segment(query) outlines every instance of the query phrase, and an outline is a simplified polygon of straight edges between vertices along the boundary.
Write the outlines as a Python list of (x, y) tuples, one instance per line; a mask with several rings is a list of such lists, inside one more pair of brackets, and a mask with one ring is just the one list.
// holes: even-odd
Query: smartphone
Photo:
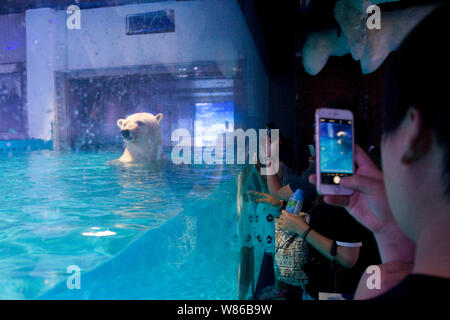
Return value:
[(316, 110), (315, 117), (316, 152), (317, 158), (316, 160), (317, 188), (318, 193), (322, 195), (351, 195), (353, 190), (340, 186), (340, 180), (344, 177), (353, 175), (355, 170), (354, 165), (354, 124), (353, 115), (350, 110), (338, 109), (320, 108)]

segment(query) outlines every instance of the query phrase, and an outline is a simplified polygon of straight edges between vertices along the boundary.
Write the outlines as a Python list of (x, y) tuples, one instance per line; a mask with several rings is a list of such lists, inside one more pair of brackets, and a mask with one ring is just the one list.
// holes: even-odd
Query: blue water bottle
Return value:
[(301, 189), (297, 189), (293, 195), (291, 197), (288, 202), (286, 206), (286, 211), (298, 216), (301, 211), (303, 203), (304, 198), (303, 196), (303, 192)]

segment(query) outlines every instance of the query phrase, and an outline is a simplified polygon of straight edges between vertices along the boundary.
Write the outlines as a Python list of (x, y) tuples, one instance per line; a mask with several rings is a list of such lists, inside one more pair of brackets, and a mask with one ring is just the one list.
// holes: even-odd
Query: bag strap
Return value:
[(290, 246), (297, 236), (297, 234), (295, 233), (285, 241), (281, 246), (276, 249), (276, 251), (277, 253), (279, 249), (283, 249), (285, 246), (286, 248)]

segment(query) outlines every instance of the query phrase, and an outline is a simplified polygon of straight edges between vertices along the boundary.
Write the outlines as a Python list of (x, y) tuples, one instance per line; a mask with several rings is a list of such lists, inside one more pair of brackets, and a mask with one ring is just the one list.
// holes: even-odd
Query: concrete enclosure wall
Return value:
[(3, 30), (0, 34), (0, 65), (3, 64), (12, 63), (25, 62), (26, 58), (26, 37), (25, 18), (25, 14), (11, 14), (9, 15), (0, 15), (0, 30)]

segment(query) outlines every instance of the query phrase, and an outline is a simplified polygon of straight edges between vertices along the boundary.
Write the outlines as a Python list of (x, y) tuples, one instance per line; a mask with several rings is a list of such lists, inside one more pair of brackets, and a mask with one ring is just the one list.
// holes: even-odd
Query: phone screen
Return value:
[(320, 160), (320, 165), (321, 183), (326, 184), (339, 185), (342, 177), (352, 175), (353, 173), (353, 152), (352, 121), (350, 120), (324, 118), (320, 118), (319, 126)]

